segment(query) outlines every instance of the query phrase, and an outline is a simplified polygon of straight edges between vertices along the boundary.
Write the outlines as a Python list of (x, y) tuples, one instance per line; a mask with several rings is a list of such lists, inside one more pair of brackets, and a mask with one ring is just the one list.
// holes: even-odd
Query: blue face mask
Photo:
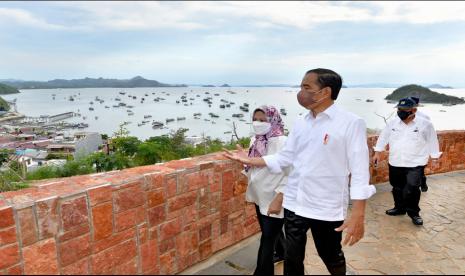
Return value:
[(409, 116), (413, 114), (413, 112), (412, 111), (398, 110), (397, 113), (398, 117), (403, 121), (407, 119)]

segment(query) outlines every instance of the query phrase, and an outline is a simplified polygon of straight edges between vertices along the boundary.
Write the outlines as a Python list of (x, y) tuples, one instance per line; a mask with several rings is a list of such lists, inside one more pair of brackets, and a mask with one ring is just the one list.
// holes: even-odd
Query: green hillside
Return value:
[(0, 97), (0, 111), (8, 111), (10, 108), (8, 104), (4, 99)]
[(0, 83), (0, 95), (5, 94), (10, 94), (19, 93), (18, 89), (15, 88), (8, 85), (7, 85)]

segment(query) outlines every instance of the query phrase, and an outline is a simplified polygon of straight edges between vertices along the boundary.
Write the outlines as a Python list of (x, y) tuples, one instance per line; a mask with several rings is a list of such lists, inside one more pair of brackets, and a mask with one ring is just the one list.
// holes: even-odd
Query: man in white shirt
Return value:
[[(292, 166), (284, 192), (283, 206), (284, 210), (286, 242), (286, 251), (284, 265), (284, 275), (304, 275), (304, 262), (308, 228), (311, 229), (315, 245), (319, 255), (331, 274), (343, 275), (346, 271), (346, 265), (341, 243), (343, 229), (347, 232), (343, 244), (353, 245), (364, 236), (364, 219), (366, 200), (376, 192), (375, 187), (369, 184), (369, 157), (365, 123), (361, 118), (334, 105), (342, 85), (342, 78), (334, 71), (319, 68), (308, 71), (303, 78), (300, 91), (297, 96), (299, 104), (311, 111), (298, 118), (282, 150), (275, 154), (257, 158), (243, 158), (241, 154), (226, 152), (225, 157), (253, 166), (267, 166), (271, 172), (280, 173), (284, 168)], [(345, 221), (350, 196), (353, 202), (351, 216)], [(349, 173), (352, 179), (349, 186)]]
[(427, 164), (429, 157), (433, 158), (433, 166), (440, 156), (439, 147), (436, 131), (430, 121), (415, 116), (416, 112), (416, 104), (414, 100), (410, 98), (404, 98), (399, 101), (397, 113), (398, 117), (390, 121), (381, 133), (374, 148), (375, 154), (373, 160), (376, 164), (379, 159), (379, 153), (385, 150), (386, 145), (389, 144), (389, 179), (393, 188), (392, 192), (394, 200), (394, 208), (387, 210), (386, 214), (392, 216), (409, 214), (414, 225), (423, 225), (423, 220), (419, 214), (420, 210), (419, 203), (421, 194), (420, 189), (423, 168)]
[[(431, 121), (430, 117), (426, 114), (418, 110), (418, 108), (420, 100), (418, 97), (413, 97), (412, 95), (411, 99), (415, 101), (416, 105), (414, 106), (417, 108), (415, 115), (421, 118), (423, 118), (429, 121)], [(426, 181), (426, 176), (424, 172), (424, 168), (427, 166), (424, 166), (422, 171), (421, 184), (420, 188), (422, 192), (427, 192), (428, 188)]]

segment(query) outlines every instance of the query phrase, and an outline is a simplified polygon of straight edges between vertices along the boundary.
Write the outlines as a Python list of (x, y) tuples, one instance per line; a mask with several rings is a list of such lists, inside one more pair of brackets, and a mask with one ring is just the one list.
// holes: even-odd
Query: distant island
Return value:
[(0, 95), (20, 93), (18, 89), (14, 87), (1, 83), (0, 84)]
[(200, 87), (217, 87), (214, 85), (203, 85)]
[(124, 88), (147, 87), (188, 87), (184, 84), (178, 85), (174, 85), (162, 83), (154, 80), (149, 80), (139, 76), (126, 80), (115, 79), (93, 78), (75, 79), (69, 80), (61, 79), (57, 79), (43, 82), (39, 81), (4, 81), (3, 83), (18, 89), (43, 89), (66, 88)]
[(231, 87), (231, 86), (227, 84), (224, 84), (219, 87)]
[(395, 90), (384, 99), (392, 101), (398, 101), (403, 98), (413, 96), (420, 98), (420, 103), (438, 103), (446, 105), (450, 105), (461, 104), (465, 103), (465, 99), (440, 93), (433, 91), (426, 87), (421, 86), (419, 85), (411, 84), (400, 87)]
[(451, 89), (454, 87), (448, 86), (444, 86), (440, 84), (433, 84), (426, 87), (430, 88), (443, 89)]

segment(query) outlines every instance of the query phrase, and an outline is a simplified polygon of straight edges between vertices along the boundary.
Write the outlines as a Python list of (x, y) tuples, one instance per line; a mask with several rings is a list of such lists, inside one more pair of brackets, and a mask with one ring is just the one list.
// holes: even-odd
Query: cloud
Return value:
[(36, 28), (42, 29), (53, 30), (62, 30), (67, 28), (64, 26), (49, 23), (44, 19), (38, 17), (27, 11), (22, 9), (8, 8), (0, 8), (0, 21), (4, 24), (13, 22), (20, 25)]
[(49, 2), (45, 4), (50, 9), (61, 9), (66, 8), (71, 14), (75, 13), (74, 17), (61, 25), (53, 24), (41, 17), (29, 11), (27, 3), (22, 5), (23, 9), (14, 8), (0, 8), (0, 19), (7, 23), (10, 19), (15, 23), (43, 29), (112, 30), (117, 31), (170, 29), (189, 30), (222, 28), (234, 26), (238, 27), (242, 24), (259, 28), (273, 28), (288, 27), (300, 29), (311, 29), (319, 24), (331, 22), (368, 22), (387, 23), (400, 22), (412, 24), (427, 24), (443, 22), (465, 21), (465, 2), (450, 2), (444, 1), (426, 2), (364, 2), (278, 1), (261, 2), (245, 1), (216, 2), (212, 1), (173, 2), (137, 1), (130, 2), (120, 1), (111, 2)]

